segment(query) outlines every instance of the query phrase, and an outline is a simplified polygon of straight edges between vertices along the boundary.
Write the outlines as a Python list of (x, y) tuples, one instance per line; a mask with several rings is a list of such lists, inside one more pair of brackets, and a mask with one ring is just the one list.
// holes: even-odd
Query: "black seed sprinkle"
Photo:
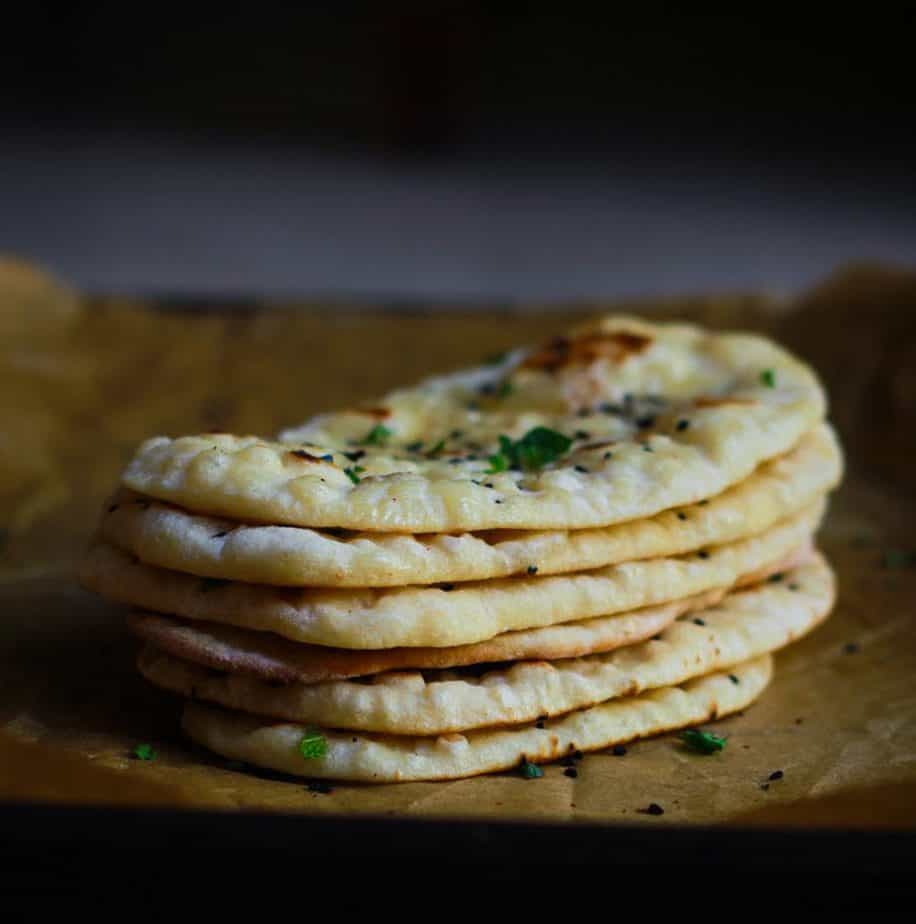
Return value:
[(644, 452), (653, 452), (653, 450), (650, 445), (647, 444), (642, 447)]
[(589, 473), (589, 469), (581, 465), (575, 465), (574, 467), (577, 472), (584, 473)]
[(492, 483), (484, 483), (484, 487), (492, 489), (496, 488), (494, 487), (496, 486)]
[(794, 582), (787, 585), (789, 590), (792, 591), (797, 591), (800, 589), (800, 585)]
[(354, 462), (358, 461), (366, 455), (365, 450), (356, 450), (351, 452), (344, 452), (343, 455), (349, 460)]
[(312, 781), (307, 784), (307, 790), (314, 793), (323, 794), (329, 794), (333, 793), (333, 789), (331, 785), (324, 781)]
[(440, 590), (447, 592), (454, 590), (455, 584), (453, 583), (447, 583), (440, 585)]
[(534, 565), (529, 565), (526, 572), (530, 575), (535, 575), (538, 571), (538, 566)]
[(542, 730), (544, 729), (544, 722), (543, 720), (539, 720), (535, 722), (535, 727)]
[(661, 635), (659, 634), (652, 636), (652, 640), (656, 641), (660, 641), (661, 639)]
[(652, 803), (646, 808), (636, 810), (642, 814), (646, 814), (654, 816), (659, 816), (664, 814), (664, 809), (656, 803)]
[(687, 514), (683, 512), (678, 512), (677, 515), (678, 519), (683, 521), (687, 520)]
[(784, 577), (783, 573), (772, 574), (768, 579), (769, 582), (776, 583), (782, 581)]
[(860, 652), (860, 646), (856, 643), (851, 642), (846, 644), (843, 649), (845, 654), (854, 654)]
[(108, 513), (112, 513), (119, 509), (119, 505), (118, 504), (114, 504), (108, 508)]
[(703, 499), (705, 500), (700, 500), (698, 503), (699, 505), (704, 506), (708, 504), (709, 500), (707, 499)]
[(228, 535), (230, 531), (226, 530), (215, 534), (213, 534), (211, 538), (216, 539), (222, 538)]
[(621, 757), (625, 756), (627, 752), (627, 748), (622, 744), (618, 744), (613, 747), (612, 752), (613, 756)]
[(676, 430), (680, 432), (686, 430), (689, 426), (689, 421), (684, 419), (677, 421)]
[(738, 685), (740, 684), (740, 679), (735, 675), (730, 673), (729, 678), (729, 679), (733, 684)]
[(769, 783), (764, 783), (760, 785), (760, 789), (764, 791), (768, 791), (769, 789)]
[(694, 624), (698, 625), (699, 626), (705, 626), (706, 624), (704, 620), (700, 618), (694, 618), (693, 620)]
[(709, 552), (708, 552), (704, 550), (698, 552), (698, 556), (702, 559), (708, 559), (710, 556)]
[(574, 767), (569, 767), (564, 770), (564, 776), (571, 778), (578, 778), (578, 772)]
[(647, 429), (653, 426), (656, 420), (655, 416), (650, 415), (639, 418), (635, 421), (636, 425), (641, 429)]
[(776, 781), (781, 780), (784, 776), (784, 772), (781, 770), (776, 770), (771, 773), (768, 778), (769, 781)]
[(495, 498), (494, 503), (498, 504), (502, 504), (504, 500), (500, 499), (496, 499)]
[(575, 440), (587, 440), (591, 438), (591, 434), (587, 431), (581, 430), (576, 430), (574, 436)]

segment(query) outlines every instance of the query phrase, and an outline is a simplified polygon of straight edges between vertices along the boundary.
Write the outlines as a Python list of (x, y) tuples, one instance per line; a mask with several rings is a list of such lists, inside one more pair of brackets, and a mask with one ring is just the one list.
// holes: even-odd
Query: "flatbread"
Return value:
[(94, 545), (84, 560), (80, 576), (84, 586), (110, 599), (162, 613), (270, 632), (302, 642), (345, 648), (448, 647), (482, 641), (504, 632), (576, 621), (656, 604), (735, 584), (742, 574), (779, 560), (804, 543), (816, 530), (827, 504), (821, 499), (811, 508), (760, 535), (684, 556), (624, 563), (573, 575), (520, 577), (456, 585), (357, 590), (291, 589), (203, 579), (138, 563), (124, 553), (105, 544)]
[(104, 540), (135, 555), (145, 563), (211, 578), (284, 586), (378, 587), (489, 579), (527, 572), (532, 567), (541, 575), (586, 570), (625, 561), (681, 554), (709, 545), (732, 541), (764, 530), (805, 507), (839, 483), (842, 465), (840, 448), (830, 425), (820, 424), (787, 454), (764, 464), (745, 480), (708, 501), (682, 509), (664, 511), (651, 518), (595, 529), (525, 532), (500, 530), (487, 533), (432, 534), (332, 533), (290, 526), (251, 526), (220, 518), (202, 516), (128, 492), (116, 497), (104, 516), (99, 530)]
[(744, 709), (760, 696), (772, 676), (772, 656), (768, 655), (675, 687), (666, 687), (637, 696), (614, 700), (536, 724), (427, 737), (402, 737), (322, 730), (328, 746), (324, 757), (303, 759), (298, 747), (307, 729), (300, 725), (267, 722), (263, 719), (196, 703), (186, 704), (182, 719), (183, 730), (193, 740), (223, 757), (302, 777), (378, 783), (454, 779), (507, 769), (525, 760), (538, 763), (555, 760), (574, 751), (592, 751), (677, 729), (697, 725)]
[(834, 578), (824, 559), (818, 555), (810, 564), (791, 571), (783, 581), (728, 595), (719, 605), (673, 623), (653, 639), (608, 653), (554, 661), (522, 661), (480, 672), (470, 669), (425, 672), (403, 671), (380, 674), (361, 682), (349, 680), (309, 685), (301, 684), (278, 685), (239, 674), (214, 675), (207, 669), (176, 658), (147, 645), (137, 661), (142, 674), (154, 684), (190, 698), (211, 702), (235, 710), (323, 727), (401, 735), (435, 735), (486, 727), (525, 723), (543, 716), (554, 716), (651, 689), (676, 685), (773, 651), (806, 634), (827, 617), (834, 601)]
[[(826, 397), (812, 370), (773, 342), (756, 335), (711, 333), (691, 325), (655, 324), (629, 317), (603, 317), (537, 349), (517, 350), (501, 362), (434, 379), (389, 394), (362, 408), (323, 415), (281, 435), (281, 442), (224, 434), (153, 438), (142, 445), (121, 478), (125, 487), (192, 511), (260, 523), (414, 533), (496, 529), (569, 529), (612, 525), (711, 497), (748, 477), (762, 462), (790, 451), (825, 414)], [(571, 449), (552, 457), (534, 452), (506, 454), (504, 461), (529, 467), (496, 472), (490, 457), (500, 451), (500, 435), (517, 442), (540, 426), (574, 439)]]
[[(218, 671), (227, 671), (282, 683), (317, 683), (411, 668), (440, 669), (484, 663), (579, 657), (631, 645), (652, 637), (681, 615), (716, 605), (730, 589), (718, 588), (702, 594), (636, 610), (582, 621), (504, 633), (482, 642), (448, 648), (396, 648), (373, 651), (360, 651), (301, 644), (271, 633), (246, 630), (215, 623), (185, 621), (143, 610), (128, 614), (128, 626), (141, 639), (172, 656)], [(810, 542), (781, 561), (742, 576), (734, 587), (751, 585), (804, 563), (811, 556)]]

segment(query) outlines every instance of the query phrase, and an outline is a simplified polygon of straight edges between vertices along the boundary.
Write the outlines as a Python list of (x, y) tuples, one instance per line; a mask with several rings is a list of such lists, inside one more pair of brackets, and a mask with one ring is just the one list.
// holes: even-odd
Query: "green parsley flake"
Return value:
[(727, 738), (718, 736), (712, 733), (694, 729), (690, 729), (685, 731), (680, 735), (680, 739), (692, 750), (707, 755), (723, 750), (727, 742)]
[(365, 471), (365, 467), (358, 466), (348, 467), (344, 469), (344, 472), (353, 484), (359, 484), (361, 480), (359, 475)]
[(385, 446), (388, 440), (392, 435), (392, 430), (382, 424), (377, 424), (368, 433), (363, 442), (370, 445)]
[(762, 372), (760, 378), (763, 385), (770, 388), (774, 388), (776, 384), (776, 372), (772, 369), (767, 369)]
[(324, 757), (327, 753), (328, 746), (326, 738), (317, 730), (308, 728), (299, 743), (298, 748), (300, 755), (305, 759), (316, 759)]
[[(537, 470), (554, 461), (569, 450), (573, 442), (571, 438), (545, 427), (536, 427), (525, 434), (521, 439), (514, 441), (504, 435), (499, 435), (500, 451), (496, 456), (489, 457), (493, 471), (502, 471), (508, 468), (522, 468), (528, 470)], [(498, 463), (493, 460), (498, 457), (502, 457)]]
[(504, 471), (508, 468), (508, 461), (504, 455), (499, 453), (487, 457), (490, 463), (490, 468), (485, 470), (486, 474), (498, 473)]
[(157, 756), (157, 752), (150, 743), (142, 743), (135, 746), (132, 753), (135, 758), (144, 761), (153, 761)]
[(523, 778), (528, 779), (533, 779), (542, 778), (544, 774), (542, 769), (537, 765), (528, 761), (527, 759), (523, 758), (519, 768)]
[(437, 443), (426, 453), (427, 457), (433, 458), (437, 456), (444, 449), (446, 441), (445, 439), (442, 439)]

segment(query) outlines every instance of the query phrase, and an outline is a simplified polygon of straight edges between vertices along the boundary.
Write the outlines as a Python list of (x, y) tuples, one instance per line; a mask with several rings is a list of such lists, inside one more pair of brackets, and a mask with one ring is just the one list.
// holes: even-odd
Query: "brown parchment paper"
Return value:
[[(760, 297), (684, 298), (661, 303), (439, 310), (429, 315), (392, 306), (186, 306), (181, 312), (122, 301), (83, 299), (31, 265), (0, 259), (0, 800), (258, 809), (318, 813), (670, 824), (721, 822), (916, 827), (916, 435), (916, 274), (865, 266), (845, 270), (793, 304)], [(839, 605), (824, 628), (776, 657), (775, 681), (759, 703), (715, 727), (730, 738), (724, 753), (708, 757), (686, 753), (673, 735), (631, 745), (625, 756), (588, 755), (573, 780), (553, 765), (531, 782), (510, 773), (443, 784), (339, 785), (330, 794), (310, 792), (303, 782), (233, 766), (185, 743), (178, 730), (179, 702), (142, 682), (133, 667), (136, 645), (123, 628), (121, 611), (79, 590), (73, 574), (102, 504), (138, 441), (148, 436), (220, 428), (269, 434), (308, 415), (557, 331), (574, 316), (610, 308), (770, 332), (811, 361), (827, 381), (848, 460), (848, 478), (833, 503), (821, 542), (841, 578)], [(130, 758), (138, 742), (151, 742), (159, 753), (152, 763)], [(653, 801), (665, 809), (660, 817), (638, 812)]]

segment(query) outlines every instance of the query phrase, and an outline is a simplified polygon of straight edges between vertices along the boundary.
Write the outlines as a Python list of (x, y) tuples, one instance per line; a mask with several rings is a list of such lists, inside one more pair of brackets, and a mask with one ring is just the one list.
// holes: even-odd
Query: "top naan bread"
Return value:
[[(710, 497), (748, 476), (761, 462), (789, 451), (826, 412), (826, 396), (812, 370), (771, 341), (757, 335), (708, 332), (691, 325), (654, 324), (630, 317), (610, 316), (582, 325), (538, 348), (518, 349), (500, 361), (399, 389), (363, 407), (319, 416), (280, 435), (280, 442), (223, 434), (151, 439), (142, 445), (121, 480), (127, 488), (199, 512), (253, 522), (380, 531), (440, 532), (453, 530), (575, 528), (611, 525)], [(572, 440), (568, 448), (554, 440), (545, 453), (506, 450), (539, 427)]]

